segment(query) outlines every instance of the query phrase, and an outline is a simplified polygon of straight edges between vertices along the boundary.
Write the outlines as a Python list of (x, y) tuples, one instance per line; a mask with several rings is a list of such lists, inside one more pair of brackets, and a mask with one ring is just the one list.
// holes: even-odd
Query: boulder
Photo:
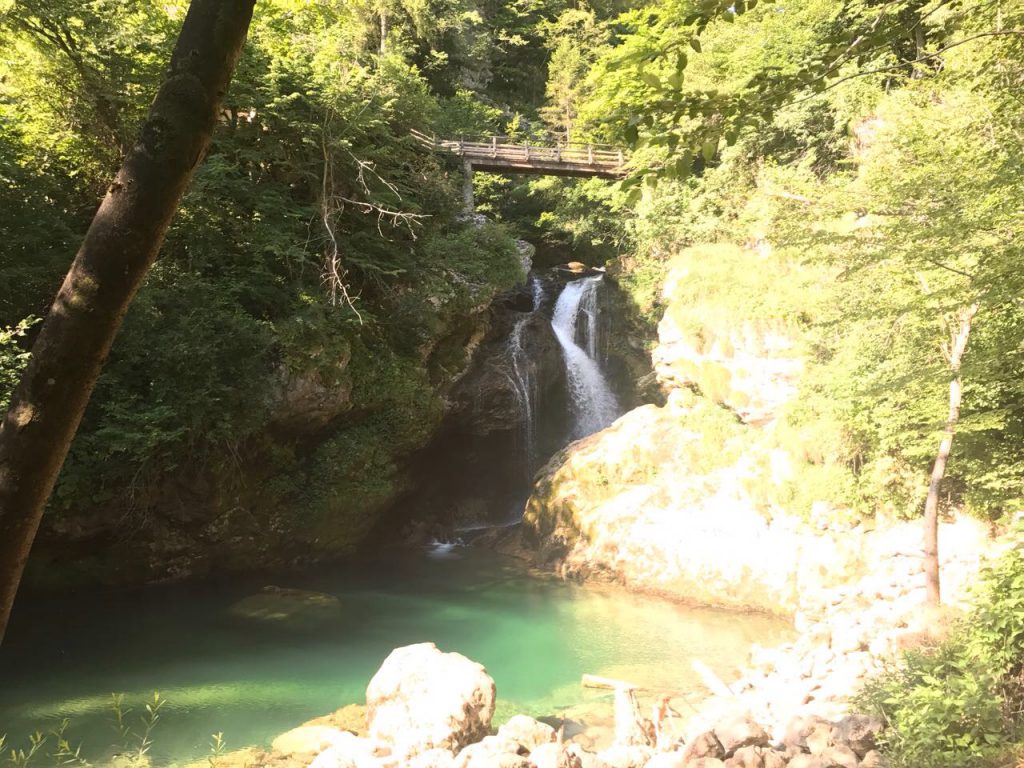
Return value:
[(756, 746), (747, 746), (736, 750), (735, 754), (725, 761), (726, 768), (785, 768), (787, 760), (784, 754), (773, 749)]
[(888, 762), (882, 754), (876, 750), (871, 750), (865, 754), (861, 762), (861, 768), (888, 768)]
[(479, 743), (470, 745), (461, 751), (455, 759), (453, 764), (454, 768), (533, 768), (530, 762), (526, 757), (514, 752), (496, 751), (489, 745)]
[(801, 754), (793, 757), (789, 762), (787, 768), (826, 768), (819, 756), (807, 754)]
[(686, 764), (686, 768), (725, 768), (725, 763), (717, 758), (705, 757), (693, 761)]
[(538, 746), (530, 752), (529, 761), (534, 768), (582, 768), (582, 762), (578, 756), (559, 743), (545, 743)]
[(685, 760), (690, 761), (706, 757), (720, 759), (725, 757), (725, 750), (713, 731), (708, 731), (699, 735), (688, 743), (683, 752), (683, 756)]
[(353, 756), (346, 753), (342, 748), (336, 747), (329, 747), (318, 755), (309, 765), (309, 768), (359, 768), (357, 759)]
[(397, 648), (391, 653), (371, 680), (366, 693), (369, 737), (394, 744), (398, 753), (409, 756), (437, 748), (455, 752), (489, 735), (495, 703), (496, 690), (494, 682), (483, 666), (457, 653), (443, 653), (432, 642)]
[(825, 768), (858, 768), (859, 764), (859, 759), (852, 749), (843, 745), (836, 745), (831, 747), (826, 748), (819, 756)]
[(290, 730), (280, 735), (274, 739), (271, 746), (274, 751), (284, 756), (305, 755), (316, 755), (348, 737), (356, 738), (354, 735), (333, 727), (316, 725), (305, 725)]
[(767, 732), (747, 714), (739, 714), (727, 718), (716, 725), (713, 730), (715, 735), (728, 757), (739, 749), (748, 746), (760, 746), (765, 747), (769, 745), (770, 738)]
[[(329, 737), (331, 744), (319, 753), (310, 765), (310, 768), (357, 768), (367, 768), (383, 762), (394, 762), (390, 757), (390, 751), (386, 746), (377, 744), (367, 739), (348, 732), (344, 732)], [(293, 760), (303, 758), (303, 752), (294, 752), (289, 756)], [(310, 726), (293, 730), (291, 738), (295, 739), (295, 731), (310, 730)]]
[(847, 745), (861, 759), (876, 747), (877, 736), (884, 728), (884, 722), (878, 717), (860, 714), (850, 714), (837, 721), (833, 729), (832, 735), (835, 743)]
[(258, 593), (244, 598), (233, 604), (229, 610), (231, 615), (240, 618), (257, 621), (270, 625), (296, 629), (306, 629), (320, 626), (340, 618), (341, 610), (340, 602), (334, 596), (317, 592), (273, 586), (266, 586)]
[(497, 736), (517, 742), (531, 752), (540, 745), (555, 741), (557, 736), (554, 728), (531, 717), (524, 715), (515, 715), (498, 729)]
[(833, 744), (832, 732), (833, 728), (832, 724), (820, 717), (812, 716), (804, 716), (792, 719), (786, 727), (784, 743), (812, 753), (818, 754)]
[(566, 747), (567, 751), (576, 757), (580, 764), (580, 768), (605, 768), (604, 764), (599, 761), (596, 754), (589, 752), (579, 744), (575, 743), (569, 743)]

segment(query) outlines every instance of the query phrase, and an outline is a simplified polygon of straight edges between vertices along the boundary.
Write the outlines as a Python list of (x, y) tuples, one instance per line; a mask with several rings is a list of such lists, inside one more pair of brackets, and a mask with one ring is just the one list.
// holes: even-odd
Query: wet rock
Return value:
[(768, 747), (770, 740), (768, 733), (748, 715), (742, 714), (730, 717), (718, 723), (714, 728), (714, 734), (728, 757), (742, 747), (753, 746)]
[(340, 618), (341, 612), (340, 602), (332, 595), (304, 590), (267, 586), (260, 592), (242, 599), (231, 606), (229, 612), (232, 616), (264, 623), (270, 625), (294, 629), (306, 629), (316, 627)]
[(869, 752), (875, 749), (877, 736), (883, 729), (884, 723), (880, 718), (861, 714), (853, 714), (841, 718), (835, 725), (833, 731), (833, 738), (836, 743), (841, 743), (850, 747), (859, 758), (863, 758)]
[(683, 751), (683, 755), (686, 760), (690, 761), (705, 757), (708, 757), (720, 759), (725, 757), (726, 752), (713, 731), (706, 731), (696, 737), (687, 744)]
[(556, 732), (551, 726), (524, 715), (515, 715), (498, 729), (497, 736), (517, 742), (531, 752), (539, 746), (556, 740)]
[(489, 735), (495, 702), (495, 683), (482, 666), (457, 653), (443, 653), (432, 642), (397, 648), (390, 654), (369, 684), (366, 695), (369, 732), (371, 737), (394, 744), (397, 752), (412, 756), (436, 747), (456, 751)]
[(532, 750), (529, 755), (529, 761), (536, 768), (582, 768), (582, 761), (576, 754), (566, 749), (563, 745), (555, 743), (544, 743)]
[[(550, 319), (542, 313), (496, 308), (491, 333), (477, 351), (471, 368), (455, 387), (450, 397), (452, 421), (458, 424), (460, 430), (472, 435), (485, 436), (495, 432), (513, 431), (521, 428), (522, 410), (520, 382), (524, 377), (536, 385), (538, 398), (547, 399), (565, 386), (565, 369), (560, 346), (551, 327)], [(521, 350), (529, 350), (529, 356), (522, 355)]]

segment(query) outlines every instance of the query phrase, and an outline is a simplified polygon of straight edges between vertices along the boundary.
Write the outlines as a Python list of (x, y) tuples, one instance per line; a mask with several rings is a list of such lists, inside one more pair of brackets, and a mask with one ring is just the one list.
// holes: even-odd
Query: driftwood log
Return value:
[[(654, 745), (666, 749), (666, 743), (674, 738), (671, 728), (673, 717), (679, 714), (668, 705), (673, 699), (682, 699), (688, 706), (693, 707), (686, 699), (690, 694), (685, 692), (656, 690), (626, 681), (584, 673), (582, 677), (582, 687), (613, 690), (614, 694), (615, 743), (626, 745)], [(691, 665), (706, 688), (716, 695), (732, 698), (736, 694), (705, 663), (695, 659)], [(651, 720), (643, 717), (637, 698), (638, 691), (651, 691), (657, 695), (658, 703), (653, 707)]]

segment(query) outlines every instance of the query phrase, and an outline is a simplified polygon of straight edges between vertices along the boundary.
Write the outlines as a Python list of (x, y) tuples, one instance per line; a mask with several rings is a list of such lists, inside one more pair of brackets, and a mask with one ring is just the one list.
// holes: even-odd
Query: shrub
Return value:
[(906, 653), (901, 664), (868, 683), (857, 705), (882, 717), (888, 724), (881, 745), (895, 768), (962, 768), (1009, 765), (1024, 745), (1024, 616), (1024, 534), (1016, 532), (1016, 546), (982, 574), (974, 609), (954, 627), (948, 637), (933, 647)]

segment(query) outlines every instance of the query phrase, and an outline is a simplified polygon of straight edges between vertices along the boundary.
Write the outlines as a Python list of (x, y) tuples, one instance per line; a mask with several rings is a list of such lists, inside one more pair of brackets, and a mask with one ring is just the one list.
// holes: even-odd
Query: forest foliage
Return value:
[[(777, 424), (776, 439), (801, 462), (790, 492), (772, 500), (800, 514), (821, 497), (855, 517), (919, 515), (949, 406), (949, 338), (966, 310), (977, 311), (962, 369), (963, 405), (943, 490), (943, 506), (1004, 522), (1024, 506), (1024, 287), (1020, 270), (1024, 156), (1024, 3), (1020, 0), (593, 0), (261, 0), (214, 142), (115, 346), (55, 493), (50, 518), (88, 530), (94, 512), (128, 538), (147, 525), (165, 540), (170, 521), (234, 538), (231, 556), (243, 565), (273, 537), (302, 550), (350, 551), (399, 487), (401, 457), (427, 440), (444, 411), (440, 391), (465, 365), (464, 320), (523, 276), (511, 237), (521, 235), (596, 263), (619, 255), (617, 274), (652, 327), (659, 317), (665, 269), (681, 252), (728, 255), (700, 267), (685, 288), (707, 327), (730, 321), (776, 322), (795, 338), (807, 363), (799, 397)], [(138, 0), (0, 0), (0, 406), (14, 385), (41, 317), (161, 77), (185, 4)], [(1016, 738), (999, 701), (1019, 702), (1019, 692), (998, 687), (1018, 672), (998, 645), (1008, 633), (1018, 645), (1020, 557), (993, 570), (978, 626), (941, 654), (913, 663), (898, 682), (911, 697), (881, 702), (909, 761), (984, 756), (990, 742)], [(632, 149), (632, 175), (624, 182), (477, 176), (478, 206), (498, 223), (479, 224), (459, 217), (459, 168), (415, 145), (410, 129), (447, 135), (492, 133), (626, 144)], [(299, 427), (280, 421), (284, 388), (301, 379), (348, 398), (327, 422)], [(979, 729), (957, 732), (934, 680), (974, 674), (979, 664), (998, 667), (955, 694)], [(938, 723), (951, 729), (929, 748), (910, 739)]]
[[(918, 516), (948, 412), (951, 373), (944, 351), (963, 311), (979, 307), (961, 370), (965, 396), (943, 491), (943, 503), (993, 520), (1008, 519), (1024, 504), (1022, 353), (1024, 313), (1020, 304), (1021, 131), (1024, 114), (1017, 96), (1024, 72), (1024, 5), (1018, 2), (825, 2), (718, 4), (663, 1), (632, 10), (608, 25), (612, 43), (601, 42), (575, 95), (576, 134), (633, 145), (634, 176), (615, 190), (579, 184), (544, 216), (549, 226), (585, 243), (605, 239), (609, 224), (630, 255), (619, 265), (641, 311), (656, 323), (664, 273), (672, 256), (693, 245), (730, 241), (744, 247), (742, 264), (717, 263), (718, 296), (703, 293), (698, 281), (683, 287), (707, 314), (732, 313), (733, 322), (773, 315), (789, 324), (808, 361), (800, 395), (778, 432), (793, 454), (806, 458), (798, 483), (814, 485), (857, 515)], [(588, 201), (601, 204), (602, 214), (579, 216)]]
[[(394, 475), (393, 451), (362, 462), (366, 433), (401, 449), (421, 443), (439, 417), (438, 384), (461, 363), (440, 340), (472, 310), (519, 277), (509, 232), (598, 261), (623, 253), (619, 269), (642, 314), (657, 319), (661, 279), (671, 256), (693, 244), (731, 242), (744, 246), (748, 263), (734, 265), (737, 291), (759, 270), (766, 280), (756, 312), (787, 318), (809, 360), (801, 396), (779, 431), (806, 460), (804, 479), (859, 514), (917, 515), (947, 413), (950, 372), (942, 351), (962, 311), (979, 307), (963, 367), (964, 403), (944, 489), (944, 502), (998, 520), (1024, 504), (1022, 365), (1019, 253), (1023, 7), (1018, 1), (914, 0), (692, 3), (687, 0), (594, 3), (361, 0), (263, 0), (216, 139), (113, 354), (57, 492), (56, 509), (89, 503), (145, 507), (166, 490), (166, 478), (205, 467), (228, 477), (243, 455), (256, 457), (272, 487), (310, 489), (308, 469), (339, 458)], [(142, 0), (65, 5), (54, 0), (8, 1), (0, 16), (4, 77), (0, 79), (1, 275), (15, 290), (0, 292), (0, 373), (6, 390), (109, 173), (140, 120), (184, 8)], [(479, 208), (503, 224), (475, 227), (457, 218), (458, 170), (414, 145), (409, 129), (453, 134), (487, 133), (627, 143), (635, 173), (624, 182), (477, 177)], [(267, 437), (283, 372), (304, 371), (352, 388), (356, 409), (336, 426), (362, 430), (358, 451), (332, 429), (287, 448)]]

